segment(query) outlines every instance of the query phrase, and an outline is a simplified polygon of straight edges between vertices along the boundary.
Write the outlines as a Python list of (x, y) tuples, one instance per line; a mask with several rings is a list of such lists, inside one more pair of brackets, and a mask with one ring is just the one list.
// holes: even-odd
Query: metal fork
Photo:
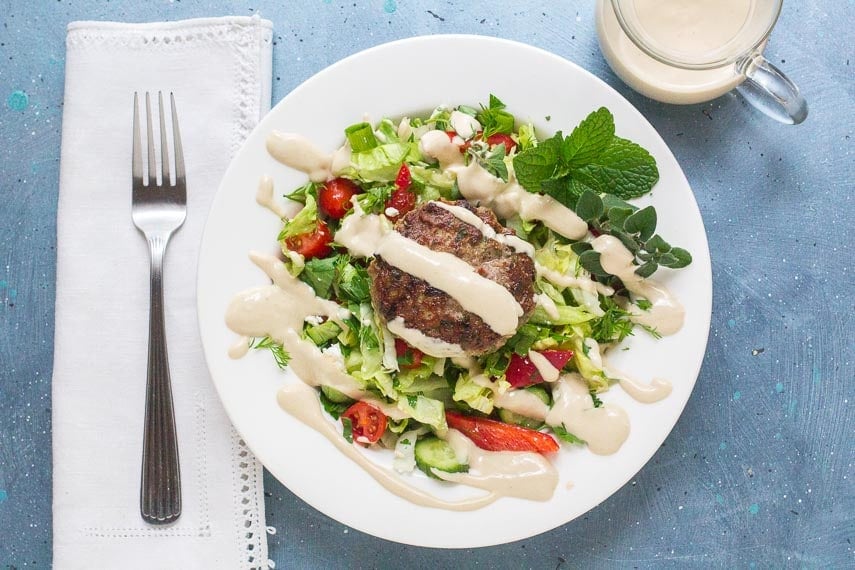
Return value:
[(149, 334), (144, 437), (141, 477), (140, 507), (142, 518), (150, 524), (167, 524), (176, 520), (181, 514), (180, 470), (165, 333), (162, 280), (164, 254), (171, 234), (182, 225), (186, 216), (186, 191), (184, 161), (174, 96), (170, 92), (175, 169), (175, 182), (171, 181), (163, 99), (162, 92), (158, 92), (159, 108), (161, 167), (161, 181), (158, 185), (150, 97), (148, 91), (145, 95), (147, 131), (147, 147), (148, 177), (144, 180), (140, 128), (138, 94), (134, 94), (132, 180), (132, 218), (135, 225), (145, 236), (151, 252)]

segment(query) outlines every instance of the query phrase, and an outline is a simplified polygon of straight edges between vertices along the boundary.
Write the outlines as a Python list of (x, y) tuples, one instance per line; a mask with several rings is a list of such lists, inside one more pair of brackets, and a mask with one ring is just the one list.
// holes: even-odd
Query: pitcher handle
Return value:
[(756, 108), (768, 116), (785, 124), (798, 124), (804, 121), (808, 114), (808, 107), (797, 86), (782, 72), (760, 54), (756, 54), (743, 58), (737, 62), (737, 71), (747, 77), (737, 88), (741, 95)]

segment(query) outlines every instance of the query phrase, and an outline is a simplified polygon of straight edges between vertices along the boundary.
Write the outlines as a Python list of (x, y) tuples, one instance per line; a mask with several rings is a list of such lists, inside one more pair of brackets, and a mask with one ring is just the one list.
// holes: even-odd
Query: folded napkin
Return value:
[[(58, 214), (58, 255), (53, 400), (54, 568), (225, 569), (267, 568), (261, 469), (231, 425), (217, 397), (203, 357), (196, 316), (196, 259), (204, 224), (214, 194), (229, 161), (271, 103), (272, 23), (256, 17), (231, 17), (166, 23), (136, 24), (78, 22), (68, 25), (65, 91)], [(168, 528), (146, 525), (138, 514), (146, 374), (149, 294), (149, 257), (146, 243), (131, 221), (131, 176), (132, 106), (134, 91), (154, 93), (153, 112), (158, 90), (175, 93), (185, 156), (188, 203), (186, 221), (170, 242), (165, 261), (165, 316), (180, 455), (184, 514)]]

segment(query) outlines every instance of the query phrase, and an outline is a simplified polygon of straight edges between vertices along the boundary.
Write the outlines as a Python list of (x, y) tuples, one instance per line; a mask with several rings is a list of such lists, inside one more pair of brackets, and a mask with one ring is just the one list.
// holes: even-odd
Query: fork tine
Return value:
[(167, 187), (171, 183), (167, 140), (164, 113), (164, 106), (162, 92), (158, 91), (159, 118), (160, 122), (160, 131), (161, 157), (162, 163), (161, 167), (162, 177), (162, 184)]
[(174, 140), (175, 164), (176, 184), (183, 187), (185, 180), (185, 170), (183, 153), (183, 149), (180, 136), (180, 132), (174, 94), (171, 91), (170, 96), (171, 101), (172, 123)]
[(133, 132), (132, 177), (134, 184), (142, 183), (143, 171), (141, 151), (141, 143), (139, 117), (139, 112), (138, 93), (134, 92)]
[(147, 126), (148, 160), (148, 186), (157, 186), (157, 181), (155, 155), (154, 147), (152, 121), (152, 116), (149, 92), (146, 92), (146, 104)]

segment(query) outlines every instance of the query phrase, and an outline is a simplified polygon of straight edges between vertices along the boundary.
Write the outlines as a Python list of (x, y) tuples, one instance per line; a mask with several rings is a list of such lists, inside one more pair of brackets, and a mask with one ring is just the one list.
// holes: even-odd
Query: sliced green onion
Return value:
[(353, 152), (357, 153), (369, 150), (378, 146), (378, 142), (374, 134), (372, 126), (366, 122), (351, 125), (351, 126), (345, 129), (345, 134)]

